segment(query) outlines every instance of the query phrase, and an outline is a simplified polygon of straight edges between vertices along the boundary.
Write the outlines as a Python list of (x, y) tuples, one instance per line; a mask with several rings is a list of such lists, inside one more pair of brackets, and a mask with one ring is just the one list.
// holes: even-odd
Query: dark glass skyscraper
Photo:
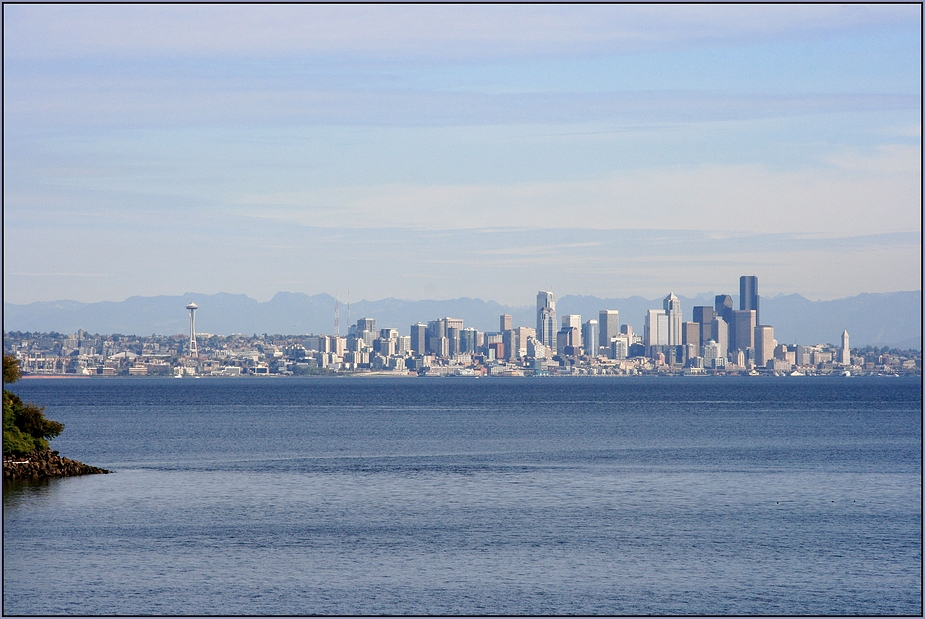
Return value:
[(758, 280), (756, 276), (740, 276), (740, 310), (754, 310), (756, 313), (757, 324), (762, 324), (760, 321), (759, 307)]
[(732, 312), (734, 309), (733, 298), (729, 295), (715, 295), (715, 315), (720, 317), (730, 325), (732, 321)]

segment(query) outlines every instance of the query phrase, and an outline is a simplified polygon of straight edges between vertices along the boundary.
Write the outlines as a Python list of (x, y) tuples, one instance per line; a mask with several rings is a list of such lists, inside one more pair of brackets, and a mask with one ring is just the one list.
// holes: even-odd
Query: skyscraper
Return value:
[(756, 314), (756, 310), (733, 310), (733, 319), (730, 336), (731, 344), (730, 349), (744, 351), (750, 348), (754, 348), (755, 327), (757, 326)]
[(567, 315), (562, 315), (562, 330), (567, 329), (575, 329), (574, 333), (570, 337), (570, 345), (574, 347), (580, 347), (583, 345), (581, 337), (582, 329), (581, 316), (576, 314)]
[(540, 291), (537, 295), (537, 338), (551, 351), (555, 352), (556, 346), (557, 325), (554, 296), (552, 292)]
[(598, 323), (599, 329), (599, 335), (598, 346), (609, 348), (612, 338), (620, 335), (619, 326), (619, 314), (618, 310), (600, 310)]
[(840, 360), (841, 364), (846, 366), (850, 365), (851, 361), (850, 357), (849, 336), (847, 330), (844, 330), (842, 336), (842, 345), (840, 353)]
[(671, 346), (676, 346), (682, 344), (682, 337), (681, 330), (682, 318), (681, 305), (679, 299), (672, 292), (663, 300), (663, 308), (668, 319), (668, 339), (667, 344)]
[(519, 340), (519, 331), (512, 329), (503, 330), (502, 339), (504, 347), (504, 358), (509, 361), (516, 360), (519, 356), (520, 343)]
[(502, 314), (500, 317), (500, 331), (503, 332), (512, 329), (513, 325), (512, 320), (512, 316), (509, 314)]
[(471, 353), (476, 351), (477, 343), (477, 330), (471, 327), (460, 330), (460, 352), (465, 353)]
[(698, 353), (698, 357), (701, 344), (700, 334), (702, 325), (696, 322), (682, 322), (682, 344), (695, 346)]
[(417, 354), (422, 355), (426, 353), (427, 324), (417, 323), (411, 326), (411, 331), (410, 333), (411, 341), (410, 345), (412, 350)]
[(661, 345), (668, 345), (668, 322), (665, 310), (648, 310), (645, 317), (643, 339), (647, 349), (652, 346)]
[(756, 313), (756, 320), (760, 323), (759, 305), (758, 284), (758, 280), (756, 276), (740, 276), (740, 293), (739, 297), (740, 305), (740, 310), (754, 310)]
[(600, 340), (599, 333), (599, 322), (594, 319), (590, 319), (582, 325), (582, 341), (584, 342), (585, 354), (593, 357), (598, 355), (598, 344)]
[(759, 325), (754, 328), (755, 352), (755, 364), (759, 367), (765, 367), (769, 360), (773, 359), (774, 339), (773, 327), (768, 325)]
[(693, 321), (700, 324), (700, 340), (701, 344), (705, 344), (709, 339), (717, 339), (712, 330), (712, 323), (716, 314), (713, 308), (709, 306), (695, 306), (693, 309)]
[(714, 308), (715, 310), (715, 314), (723, 319), (731, 328), (732, 322), (732, 311), (734, 310), (734, 306), (732, 298), (730, 295), (716, 295)]
[(729, 326), (725, 320), (719, 316), (715, 316), (712, 325), (712, 331), (714, 335), (713, 339), (716, 343), (718, 347), (718, 356), (725, 360), (728, 352), (729, 344)]
[(447, 338), (449, 341), (449, 355), (452, 356), (460, 353), (460, 329), (456, 327), (447, 327)]

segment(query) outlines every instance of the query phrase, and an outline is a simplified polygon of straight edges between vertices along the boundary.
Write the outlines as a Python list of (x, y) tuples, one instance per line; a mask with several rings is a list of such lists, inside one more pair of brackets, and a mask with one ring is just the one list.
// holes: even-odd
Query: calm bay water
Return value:
[(899, 378), (689, 378), (668, 379), (183, 379), (24, 380), (12, 387), (23, 399), (47, 406), (47, 415), (68, 427), (52, 445), (63, 455), (118, 472), (3, 489), (3, 611), (12, 614), (922, 614), (922, 408), (920, 380)]

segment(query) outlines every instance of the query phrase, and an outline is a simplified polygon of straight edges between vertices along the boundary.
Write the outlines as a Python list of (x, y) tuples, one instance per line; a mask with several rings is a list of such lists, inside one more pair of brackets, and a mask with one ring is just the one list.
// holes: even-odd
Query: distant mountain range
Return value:
[[(4, 303), (3, 327), (7, 331), (25, 331), (73, 333), (80, 329), (99, 334), (169, 335), (188, 331), (188, 314), (184, 308), (191, 300), (198, 304), (197, 331), (219, 334), (328, 334), (333, 333), (335, 300), (331, 295), (281, 292), (263, 304), (244, 295), (187, 293), (180, 296), (132, 297), (120, 302), (83, 303), (74, 301), (39, 302), (22, 305)], [(921, 291), (857, 295), (839, 300), (813, 302), (797, 294), (760, 298), (760, 321), (774, 326), (776, 339), (783, 343), (838, 343), (843, 329), (848, 329), (852, 346), (871, 345), (921, 349), (922, 327)], [(376, 301), (356, 301), (349, 306), (340, 302), (340, 332), (346, 335), (348, 324), (364, 317), (375, 318), (379, 327), (392, 327), (407, 335), (411, 324), (448, 316), (464, 319), (466, 325), (485, 331), (498, 331), (500, 314), (512, 314), (514, 325), (535, 326), (534, 306), (512, 306), (469, 298), (411, 301), (390, 298)], [(584, 320), (597, 317), (600, 309), (619, 309), (621, 323), (632, 325), (637, 332), (641, 332), (646, 309), (662, 308), (662, 299), (647, 299), (637, 296), (621, 299), (602, 299), (594, 297), (566, 295), (557, 301), (557, 314), (580, 314)], [(705, 293), (693, 298), (680, 297), (685, 320), (692, 320), (692, 306), (713, 304), (713, 293)]]

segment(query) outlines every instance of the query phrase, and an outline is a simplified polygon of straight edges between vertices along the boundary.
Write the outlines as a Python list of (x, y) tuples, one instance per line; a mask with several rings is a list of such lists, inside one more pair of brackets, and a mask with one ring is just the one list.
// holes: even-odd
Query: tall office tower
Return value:
[(477, 343), (477, 330), (471, 327), (460, 330), (460, 352), (467, 353), (473, 353), (476, 351)]
[(757, 325), (756, 310), (733, 310), (733, 319), (730, 337), (731, 342), (730, 349), (744, 351), (750, 348), (754, 348), (754, 342), (755, 328)]
[(716, 295), (714, 308), (715, 314), (721, 317), (728, 325), (732, 326), (732, 313), (734, 309), (733, 298), (729, 295)]
[(577, 349), (581, 347), (581, 329), (576, 327), (564, 325), (557, 334), (557, 352), (565, 354), (577, 354)]
[(546, 347), (539, 340), (534, 337), (529, 337), (527, 343), (527, 356), (532, 357), (535, 359), (546, 359)]
[(422, 355), (426, 353), (427, 325), (421, 323), (412, 324), (410, 333), (411, 341), (410, 345), (415, 354)]
[(724, 359), (725, 355), (720, 354), (721, 350), (719, 344), (710, 338), (703, 346), (703, 366), (706, 368), (716, 368), (716, 359)]
[(851, 361), (850, 357), (849, 336), (847, 330), (844, 330), (842, 336), (842, 345), (840, 355), (841, 364), (846, 366), (850, 365)]
[(581, 316), (576, 314), (567, 314), (562, 316), (561, 323), (562, 327), (574, 327), (580, 329), (581, 325)]
[(609, 349), (611, 340), (620, 334), (619, 315), (618, 310), (600, 310), (598, 323), (599, 329), (599, 336), (598, 345)]
[(740, 310), (754, 310), (756, 313), (756, 320), (759, 320), (759, 306), (758, 281), (756, 276), (740, 276)]
[(563, 329), (568, 328), (572, 328), (577, 330), (577, 340), (574, 336), (570, 338), (570, 345), (576, 347), (582, 346), (581, 335), (581, 316), (576, 314), (566, 314), (561, 317), (561, 325)]
[(755, 365), (759, 367), (765, 367), (769, 360), (773, 359), (773, 353), (775, 345), (774, 338), (773, 327), (768, 325), (759, 325), (754, 328)]
[(537, 335), (535, 329), (528, 327), (521, 327), (523, 326), (512, 329), (518, 334), (517, 342), (518, 341), (519, 348), (516, 355), (520, 358), (527, 356), (527, 346), (528, 340), (532, 338), (535, 339)]
[(195, 323), (195, 312), (198, 308), (198, 305), (191, 301), (186, 307), (190, 315), (190, 325), (189, 348), (189, 357), (198, 357), (198, 345), (196, 340)]
[(672, 292), (663, 300), (663, 307), (668, 319), (668, 345), (675, 346), (680, 345), (682, 336), (681, 331), (682, 318), (681, 305), (679, 300)]
[(715, 336), (712, 331), (712, 323), (715, 316), (715, 310), (709, 306), (695, 306), (693, 309), (693, 321), (700, 324), (700, 340), (701, 344), (705, 344), (708, 340), (713, 339), (715, 340)]
[(556, 347), (557, 327), (555, 305), (554, 297), (552, 292), (540, 291), (537, 295), (537, 325), (536, 330), (538, 339), (551, 351), (555, 353)]
[(652, 346), (661, 345), (668, 345), (667, 320), (667, 316), (664, 310), (647, 310), (644, 325), (643, 343), (647, 349)]
[(502, 342), (504, 345), (505, 360), (512, 361), (516, 360), (519, 356), (520, 343), (518, 330), (508, 329), (502, 333)]
[(441, 320), (433, 320), (427, 322), (427, 329), (426, 342), (425, 346), (427, 354), (431, 354), (440, 355), (441, 340), (446, 337), (446, 324)]
[(395, 354), (396, 344), (396, 340), (380, 337), (373, 341), (373, 350), (383, 356), (387, 357)]
[(430, 336), (438, 338), (446, 336), (446, 324), (444, 320), (440, 319), (428, 321), (427, 326), (428, 332)]
[(369, 318), (363, 318), (356, 321), (356, 332), (365, 331), (376, 332), (376, 323), (375, 319)]
[(622, 360), (628, 357), (630, 342), (630, 338), (624, 335), (617, 335), (611, 343), (609, 354), (610, 358), (617, 360)]
[(453, 327), (449, 327), (447, 330), (447, 337), (449, 341), (449, 354), (451, 357), (460, 353), (460, 329)]
[(445, 337), (436, 338), (434, 341), (433, 353), (441, 357), (448, 357), (450, 353), (449, 342), (449, 338)]
[(582, 341), (584, 342), (585, 354), (592, 357), (596, 357), (599, 353), (598, 348), (598, 344), (600, 340), (599, 331), (599, 322), (594, 319), (590, 319), (582, 325)]
[(719, 348), (719, 356), (725, 360), (729, 350), (729, 326), (725, 320), (719, 316), (715, 316), (712, 325), (712, 330), (714, 334), (714, 340)]
[[(701, 344), (700, 334), (702, 325), (696, 322), (682, 322), (682, 339), (681, 343), (684, 345), (692, 345), (699, 351)], [(699, 356), (699, 354), (695, 354), (694, 356)]]
[(380, 330), (380, 338), (389, 339), (398, 339), (398, 330), (390, 328), (384, 328)]
[(502, 314), (500, 317), (500, 330), (502, 333), (513, 328), (512, 317), (510, 314)]

